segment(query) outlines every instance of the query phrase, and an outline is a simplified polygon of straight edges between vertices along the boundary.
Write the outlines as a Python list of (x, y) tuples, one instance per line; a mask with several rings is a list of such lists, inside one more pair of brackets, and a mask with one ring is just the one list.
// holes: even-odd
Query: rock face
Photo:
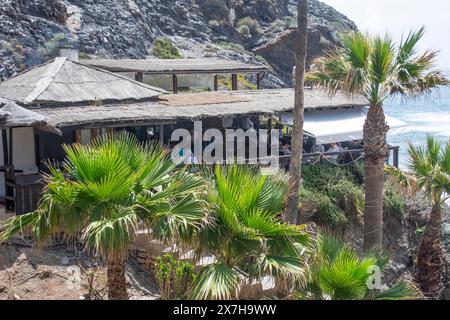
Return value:
[[(310, 1), (310, 25), (308, 37), (308, 46), (307, 69), (311, 64), (313, 59), (323, 54), (324, 50), (332, 48), (338, 44), (339, 34), (343, 32), (353, 31), (357, 30), (356, 25), (346, 17), (327, 5), (317, 1)], [(295, 47), (298, 36), (296, 28), (290, 28), (264, 40), (258, 47), (252, 49), (253, 53), (263, 56), (274, 68), (279, 76), (288, 83), (290, 83), (292, 71), (292, 68), (295, 64)], [(294, 8), (291, 12), (296, 12)]]
[[(268, 86), (282, 86), (290, 83), (289, 75), (293, 65), (293, 56), (292, 47), (295, 42), (295, 33), (288, 28), (295, 26), (296, 5), (294, 0), (96, 0), (1, 0), (0, 5), (0, 79), (4, 79), (26, 68), (48, 59), (56, 40), (64, 36), (78, 40), (79, 48), (83, 55), (93, 57), (98, 56), (110, 58), (144, 58), (151, 55), (152, 43), (157, 37), (168, 36), (186, 57), (219, 56), (254, 63), (264, 60), (255, 55), (262, 55), (273, 67), (274, 73), (264, 79)], [(354, 23), (330, 7), (316, 0), (311, 0), (310, 60), (335, 42), (338, 32), (357, 29)]]

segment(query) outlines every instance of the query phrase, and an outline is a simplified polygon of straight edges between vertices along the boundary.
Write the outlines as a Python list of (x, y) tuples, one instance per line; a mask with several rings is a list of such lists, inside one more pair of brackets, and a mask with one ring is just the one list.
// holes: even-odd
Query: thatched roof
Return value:
[(263, 65), (254, 65), (230, 60), (206, 58), (201, 59), (120, 59), (116, 60), (112, 59), (104, 59), (82, 60), (82, 63), (104, 69), (113, 72), (128, 72), (152, 74), (212, 74), (235, 73), (256, 73), (268, 71), (268, 67)]
[(44, 64), (28, 70), (10, 79), (0, 83), (0, 97), (6, 98), (25, 105), (40, 104), (40, 105), (67, 104), (81, 104), (105, 102), (132, 101), (137, 101), (148, 100), (156, 97), (165, 92), (165, 91), (98, 68), (87, 66), (61, 57), (50, 61)]
[(252, 49), (252, 52), (258, 52), (270, 50), (274, 48), (276, 46), (281, 43), (283, 43), (297, 32), (297, 28), (290, 28), (278, 34), (274, 37), (264, 42), (258, 46)]
[(11, 101), (0, 99), (0, 128), (29, 127), (33, 127), (39, 130), (50, 132), (58, 134), (61, 134), (61, 131), (54, 127), (49, 124), (50, 119), (43, 115), (33, 111), (24, 108), (19, 106)]
[[(72, 126), (92, 126), (114, 124), (139, 124), (166, 121), (194, 120), (215, 117), (223, 117), (256, 114), (274, 114), (280, 112), (293, 110), (294, 104), (294, 91), (290, 89), (282, 89), (280, 90), (236, 91), (218, 94), (214, 92), (209, 93), (170, 95), (163, 96), (159, 101), (129, 104), (99, 105), (46, 108), (35, 109), (39, 113), (51, 119), (51, 123), (60, 128)], [(349, 99), (342, 95), (338, 95), (331, 100), (324, 92), (312, 90), (305, 93), (305, 107), (307, 111), (329, 108), (347, 108), (363, 106), (367, 103), (361, 98)], [(196, 100), (196, 104), (191, 103)]]

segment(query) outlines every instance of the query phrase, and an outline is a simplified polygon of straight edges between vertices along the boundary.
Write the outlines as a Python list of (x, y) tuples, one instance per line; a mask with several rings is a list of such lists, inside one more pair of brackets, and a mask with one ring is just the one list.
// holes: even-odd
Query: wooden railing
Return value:
[[(353, 163), (354, 161), (364, 159), (364, 149), (356, 149), (354, 150), (343, 150), (335, 152), (304, 153), (302, 159), (303, 163), (329, 163), (339, 165), (348, 165)], [(399, 167), (399, 146), (388, 146), (389, 154), (386, 164), (391, 165), (397, 168)], [(279, 161), (281, 167), (287, 167), (290, 163), (291, 155), (282, 155), (276, 157)], [(262, 163), (271, 161), (275, 157), (266, 157), (264, 158), (259, 158), (257, 163)], [(343, 161), (339, 159), (346, 155), (350, 158)], [(329, 160), (338, 156), (338, 161), (334, 160)], [(249, 164), (252, 160), (248, 160)]]

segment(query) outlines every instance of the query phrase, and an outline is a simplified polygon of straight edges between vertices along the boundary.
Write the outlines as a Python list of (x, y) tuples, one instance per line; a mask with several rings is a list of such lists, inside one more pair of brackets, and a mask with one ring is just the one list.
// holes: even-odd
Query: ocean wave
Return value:
[(424, 113), (419, 113), (405, 114), (402, 118), (403, 121), (405, 121), (409, 123), (425, 123), (429, 126), (433, 126), (435, 124), (444, 124), (446, 125), (448, 130), (450, 130), (450, 112), (428, 112)]

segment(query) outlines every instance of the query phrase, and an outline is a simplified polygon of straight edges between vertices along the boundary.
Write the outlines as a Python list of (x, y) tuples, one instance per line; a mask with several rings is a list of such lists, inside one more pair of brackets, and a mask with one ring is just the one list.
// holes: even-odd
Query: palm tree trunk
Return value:
[(290, 223), (297, 224), (298, 220), (299, 192), (301, 177), (301, 165), (303, 146), (304, 101), (304, 85), (306, 57), (307, 53), (308, 29), (308, 0), (298, 0), (298, 32), (299, 38), (296, 49), (296, 62), (295, 85), (295, 105), (293, 117), (292, 153), (290, 167), (289, 191), (287, 205), (287, 218)]
[(444, 269), (444, 260), (442, 248), (442, 226), (441, 207), (433, 207), (428, 224), (417, 253), (416, 277), (416, 281), (425, 296), (429, 298), (437, 298), (442, 288), (442, 280)]
[(365, 199), (364, 222), (364, 250), (368, 250), (374, 248), (382, 248), (383, 220), (384, 178), (384, 163), (388, 155), (388, 150), (386, 140), (386, 136), (389, 129), (386, 123), (383, 109), (381, 105), (370, 106), (364, 127), (365, 172)]
[(107, 270), (108, 292), (109, 300), (128, 300), (129, 298), (128, 294), (127, 289), (125, 274), (125, 262), (121, 259), (112, 259), (108, 261)]

